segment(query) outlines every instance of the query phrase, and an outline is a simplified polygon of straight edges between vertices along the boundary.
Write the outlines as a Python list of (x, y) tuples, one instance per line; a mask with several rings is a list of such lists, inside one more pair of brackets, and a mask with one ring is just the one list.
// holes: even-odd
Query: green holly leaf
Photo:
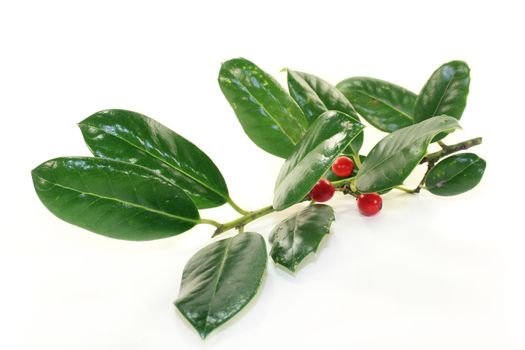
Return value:
[(414, 123), (413, 111), (417, 96), (412, 92), (402, 87), (382, 80), (365, 77), (352, 77), (340, 82), (336, 86), (348, 99), (363, 118), (373, 126), (384, 132), (392, 132), (410, 125)]
[(78, 124), (82, 132), (85, 142), (95, 156), (127, 162), (143, 166), (155, 171), (185, 191), (199, 208), (209, 208), (218, 206), (230, 201), (226, 184), (222, 175), (211, 159), (194, 144), (158, 122), (139, 113), (124, 110), (112, 109), (95, 113)]
[(291, 154), (296, 145), (302, 137), (308, 126), (306, 119), (298, 105), (279, 84), (275, 79), (251, 62), (243, 58), (237, 58), (222, 63), (218, 79), (221, 90), (233, 109), (245, 132), (252, 141), (263, 150), (279, 157), (286, 158)]
[(486, 167), (486, 161), (475, 154), (471, 153), (461, 153), (444, 159), (431, 169), (426, 178), (425, 183), (425, 188), (432, 193), (441, 196), (450, 196), (459, 194), (471, 190), (480, 182)]
[(109, 159), (78, 157), (65, 157), (47, 161), (33, 170), (32, 175), (35, 189), (42, 203), (54, 214), (62, 220), (108, 237), (126, 240), (151, 240), (173, 236), (188, 230), (199, 223), (199, 214), (195, 205), (185, 192), (163, 177), (150, 170), (143, 167)]
[(455, 118), (460, 119), (466, 106), (466, 103), (469, 90), (470, 78), (470, 70), (467, 64), (461, 61), (453, 61), (442, 65), (433, 73), (424, 86), (418, 96), (414, 110), (414, 119), (416, 123), (437, 115), (447, 115)]
[(355, 183), (358, 191), (366, 193), (375, 192), (379, 192), (402, 184), (403, 182), (422, 159), (426, 153), (428, 146), (434, 137), (440, 133), (449, 133), (460, 127), (456, 119), (448, 116), (437, 116), (414, 125), (403, 128), (393, 132), (385, 137), (378, 143), (374, 147), (367, 156), (358, 172)]
[(256, 233), (245, 232), (230, 238), (217, 241), (201, 249), (189, 260), (184, 269), (179, 295), (175, 302), (175, 306), (197, 331), (204, 338), (215, 329), (227, 321), (245, 307), (254, 296), (259, 288), (267, 263), (267, 254), (266, 247), (263, 237)]
[(311, 205), (281, 222), (274, 228), (269, 237), (269, 240), (272, 246), (270, 254), (275, 263), (283, 266), (289, 270), (295, 272), (297, 265), (306, 257), (312, 253), (316, 252), (322, 239), (329, 233), (331, 224), (335, 219), (333, 209), (326, 205), (316, 204)]
[(293, 153), (286, 161), (281, 169), (275, 186), (273, 207), (277, 210), (282, 210), (304, 199), (313, 187), (331, 166), (336, 157), (342, 153), (352, 141), (356, 137), (361, 133), (364, 126), (356, 122), (344, 113), (335, 111), (328, 111), (319, 116), (309, 129)]
[[(347, 114), (356, 122), (360, 122), (359, 115), (352, 105), (344, 95), (332, 85), (318, 77), (307, 73), (290, 70), (287, 70), (287, 76), (288, 88), (291, 95), (303, 111), (309, 123), (312, 124), (318, 116), (325, 112), (330, 110), (339, 111)], [(349, 154), (357, 155), (363, 143), (363, 132), (352, 141), (349, 147)]]

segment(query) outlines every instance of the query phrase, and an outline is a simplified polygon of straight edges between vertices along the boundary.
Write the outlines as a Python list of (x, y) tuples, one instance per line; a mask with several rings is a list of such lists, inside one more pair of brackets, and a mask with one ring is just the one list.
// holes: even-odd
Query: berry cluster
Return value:
[[(362, 193), (357, 195), (356, 196), (357, 205), (361, 215), (370, 216), (377, 214), (382, 208), (382, 199), (380, 195), (376, 193)], [(327, 179), (322, 177), (312, 189), (309, 194), (311, 199), (316, 202), (326, 202), (332, 198), (336, 190), (335, 186)], [(354, 162), (349, 158), (345, 156), (341, 156), (336, 159), (332, 165), (332, 170), (335, 175), (342, 178), (348, 178), (354, 172)]]

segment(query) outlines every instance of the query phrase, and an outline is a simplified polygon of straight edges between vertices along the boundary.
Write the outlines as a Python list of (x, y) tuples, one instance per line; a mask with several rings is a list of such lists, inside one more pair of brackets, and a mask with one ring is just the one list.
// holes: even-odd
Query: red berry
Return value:
[(317, 202), (325, 202), (329, 200), (333, 197), (335, 190), (334, 186), (332, 184), (329, 180), (322, 178), (318, 182), (312, 189), (309, 194), (311, 199)]
[(371, 216), (377, 214), (381, 210), (382, 206), (382, 199), (380, 195), (376, 193), (370, 193), (366, 194), (360, 194), (357, 199), (357, 205), (359, 210), (363, 215), (367, 216)]
[(354, 169), (354, 165), (353, 161), (349, 158), (345, 156), (341, 156), (336, 159), (332, 165), (332, 170), (334, 174), (340, 177), (346, 178), (350, 176), (352, 173)]

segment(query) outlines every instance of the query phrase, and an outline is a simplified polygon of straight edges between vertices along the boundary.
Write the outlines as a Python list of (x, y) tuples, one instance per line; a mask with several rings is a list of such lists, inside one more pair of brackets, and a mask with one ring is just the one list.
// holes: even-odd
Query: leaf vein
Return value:
[(229, 197), (222, 193), (211, 187), (206, 183), (199, 179), (191, 175), (185, 171), (171, 163), (166, 161), (145, 149), (143, 149), (129, 141), (115, 134), (109, 134), (104, 130), (96, 126), (88, 124), (79, 124), (84, 125), (94, 128), (98, 130), (114, 137), (143, 152), (172, 168), (178, 171), (187, 177), (193, 180), (202, 186), (215, 193), (225, 199)]
[(199, 223), (199, 220), (195, 220), (190, 218), (183, 217), (166, 212), (159, 210), (151, 208), (146, 207), (138, 204), (116, 198), (109, 197), (94, 193), (80, 190), (53, 182), (39, 176), (43, 180), (48, 182), (55, 186), (71, 191), (90, 196), (102, 199), (120, 203), (124, 205), (130, 206), (147, 211), (175, 219), (193, 223)]
[(414, 118), (413, 117), (397, 108), (389, 103), (381, 99), (364, 92), (360, 90), (350, 90), (359, 93), (372, 99), (374, 99), (378, 101), (397, 112), (402, 116), (409, 120), (413, 125)]

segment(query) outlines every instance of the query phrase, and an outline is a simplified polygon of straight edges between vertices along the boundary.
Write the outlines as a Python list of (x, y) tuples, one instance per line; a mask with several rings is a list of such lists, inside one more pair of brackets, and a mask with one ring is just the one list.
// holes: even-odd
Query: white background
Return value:
[[(437, 1), (433, 2), (373, 1), (260, 2), (238, 1), (0, 1), (1, 220), (0, 225), (0, 349), (127, 349), (267, 349), (271, 347), (301, 349), (525, 349), (525, 240), (522, 225), (522, 150), (524, 77), (523, 14), (519, 1)], [(481, 185), (467, 194), (451, 198), (395, 193), (385, 196), (383, 212), (374, 218), (361, 217), (349, 197), (332, 200), (338, 219), (320, 254), (294, 277), (270, 264), (261, 292), (243, 313), (203, 342), (173, 307), (185, 261), (208, 242), (212, 227), (202, 225), (178, 237), (142, 243), (113, 240), (96, 235), (58, 220), (43, 207), (34, 192), (29, 171), (45, 160), (62, 155), (89, 155), (75, 124), (101, 108), (126, 108), (151, 116), (193, 141), (214, 160), (227, 180), (233, 199), (252, 210), (271, 203), (274, 180), (282, 161), (255, 147), (243, 132), (216, 81), (221, 61), (242, 55), (284, 81), (283, 66), (314, 73), (334, 83), (354, 75), (373, 76), (397, 83), (417, 92), (437, 66), (454, 58), (468, 61), (473, 73), (468, 107), (461, 121), (464, 131), (456, 132), (452, 141), (483, 135), (485, 143), (474, 150), (489, 163)], [(248, 229), (266, 235), (287, 212), (249, 225)], [(227, 207), (205, 212), (205, 216), (223, 221), (237, 216)], [(382, 136), (368, 127), (366, 151)]]

